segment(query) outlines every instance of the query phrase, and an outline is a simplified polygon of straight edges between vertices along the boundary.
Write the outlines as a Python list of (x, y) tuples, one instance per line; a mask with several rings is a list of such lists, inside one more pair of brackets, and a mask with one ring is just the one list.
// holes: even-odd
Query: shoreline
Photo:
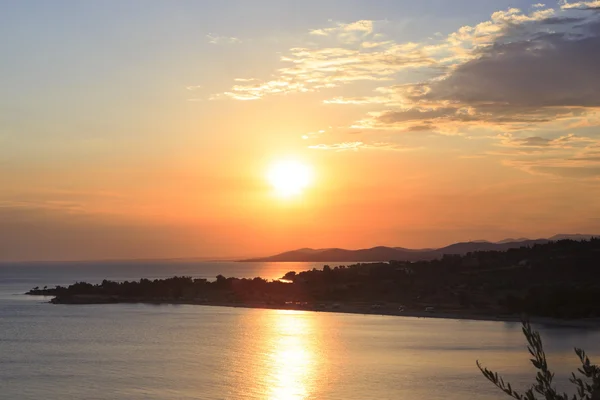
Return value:
[[(56, 296), (47, 303), (61, 305), (123, 304), (175, 305), (191, 305), (215, 307), (244, 308), (314, 312), (322, 312), (348, 314), (389, 316), (398, 317), (447, 319), (460, 320), (521, 323), (522, 317), (514, 315), (499, 315), (456, 311), (424, 311), (410, 310), (400, 311), (397, 306), (382, 307), (373, 309), (371, 305), (358, 303), (347, 303), (343, 304), (327, 302), (321, 302), (317, 306), (311, 305), (302, 306), (277, 304), (254, 303), (213, 302), (189, 300), (160, 300), (138, 299), (125, 300), (121, 299), (99, 298), (95, 296), (72, 298), (67, 301), (56, 301)], [(600, 318), (578, 319), (569, 320), (546, 317), (534, 317), (529, 317), (529, 321), (534, 324), (558, 327), (573, 328), (600, 329)], [(39, 296), (41, 295), (26, 294), (26, 295)]]

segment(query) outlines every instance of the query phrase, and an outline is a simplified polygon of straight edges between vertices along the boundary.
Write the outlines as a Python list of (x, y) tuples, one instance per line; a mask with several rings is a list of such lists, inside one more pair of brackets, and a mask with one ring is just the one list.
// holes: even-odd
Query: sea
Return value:
[[(524, 389), (535, 379), (519, 323), (315, 312), (251, 309), (193, 305), (111, 304), (107, 305), (52, 305), (48, 298), (23, 295), (25, 291), (37, 286), (67, 285), (79, 281), (98, 283), (104, 279), (125, 280), (164, 278), (179, 275), (214, 279), (217, 275), (277, 279), (290, 270), (301, 271), (323, 265), (310, 263), (253, 263), (168, 261), (0, 264), (0, 400), (131, 399), (174, 400), (260, 399), (285, 400), (299, 399), (362, 400), (502, 399), (507, 397), (484, 378), (476, 367), (476, 360), (500, 373), (517, 388)], [(543, 325), (535, 327), (541, 332), (551, 368), (555, 371), (558, 388), (570, 389), (569, 374), (577, 368), (577, 359), (573, 351), (575, 346), (584, 348), (593, 360), (600, 361), (600, 330)]]

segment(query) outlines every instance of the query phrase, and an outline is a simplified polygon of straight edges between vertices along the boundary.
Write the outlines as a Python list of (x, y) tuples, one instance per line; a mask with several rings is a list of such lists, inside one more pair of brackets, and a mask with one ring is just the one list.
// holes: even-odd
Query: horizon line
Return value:
[(107, 258), (89, 259), (43, 260), (36, 259), (32, 260), (0, 260), (0, 265), (13, 264), (56, 263), (82, 263), (105, 262), (109, 263), (122, 262), (135, 262), (180, 261), (219, 262), (236, 262), (258, 258), (265, 258), (274, 256), (289, 252), (298, 251), (303, 249), (316, 250), (326, 250), (335, 249), (351, 251), (369, 250), (380, 247), (389, 248), (399, 248), (416, 251), (437, 250), (456, 244), (473, 243), (478, 243), (485, 242), (495, 244), (511, 239), (516, 240), (513, 242), (544, 240), (550, 240), (556, 236), (587, 236), (591, 238), (595, 238), (600, 237), (600, 234), (587, 234), (576, 233), (572, 234), (556, 234), (549, 237), (541, 237), (533, 239), (524, 237), (520, 238), (508, 238), (497, 241), (493, 241), (482, 239), (455, 242), (439, 247), (410, 248), (401, 246), (392, 246), (378, 245), (353, 249), (338, 247), (326, 247), (320, 248), (302, 247), (290, 250), (284, 250), (268, 256), (253, 256), (209, 257), (198, 256), (182, 257), (167, 257), (147, 258), (143, 257), (137, 258)]

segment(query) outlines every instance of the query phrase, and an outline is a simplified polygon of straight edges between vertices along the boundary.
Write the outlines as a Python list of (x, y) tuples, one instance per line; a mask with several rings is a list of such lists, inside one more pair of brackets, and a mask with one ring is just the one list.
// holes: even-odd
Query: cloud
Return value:
[(362, 81), (392, 81), (397, 73), (405, 69), (435, 65), (436, 61), (419, 50), (407, 50), (401, 46), (388, 46), (382, 49), (357, 49), (335, 48), (314, 49), (308, 48), (292, 48), (289, 53), (281, 58), (282, 62), (290, 65), (279, 69), (274, 80), (267, 82), (242, 85), (235, 85), (229, 92), (253, 92), (257, 99), (266, 95), (305, 92), (311, 92), (321, 89), (332, 88)]
[(504, 149), (500, 151), (491, 151), (486, 153), (489, 155), (502, 156), (504, 165), (510, 166), (531, 174), (569, 178), (590, 179), (600, 179), (600, 139), (596, 138), (577, 136), (572, 133), (554, 138), (546, 138), (537, 136), (518, 138), (510, 134), (498, 135), (499, 142), (498, 146)]
[[(363, 20), (311, 31), (310, 35), (339, 41), (340, 46), (294, 47), (281, 57), (281, 66), (270, 81), (251, 78), (237, 78), (235, 83), (228, 91), (213, 95), (210, 99), (259, 100), (269, 95), (314, 92), (351, 84), (391, 82), (391, 86), (377, 86), (375, 95), (359, 96), (338, 96), (323, 100), (324, 104), (380, 106), (383, 110), (369, 113), (351, 126), (355, 128), (415, 131), (426, 125), (447, 133), (456, 133), (473, 128), (512, 130), (533, 129), (538, 126), (562, 120), (578, 120), (600, 109), (600, 83), (596, 71), (600, 59), (600, 21), (597, 14), (582, 9), (583, 5), (590, 8), (593, 2), (565, 4), (557, 10), (536, 3), (533, 12), (527, 14), (516, 8), (494, 12), (489, 20), (473, 26), (464, 26), (435, 43), (398, 43), (392, 40), (375, 40), (374, 21)], [(395, 83), (398, 73), (406, 69), (426, 70), (435, 77), (418, 83), (399, 85)], [(343, 33), (360, 34), (360, 43), (349, 45)]]
[(519, 138), (509, 133), (499, 135), (500, 141), (500, 146), (518, 149), (526, 148), (527, 151), (547, 151), (555, 149), (572, 149), (585, 147), (586, 149), (591, 144), (595, 144), (596, 140), (592, 138), (577, 136), (573, 134), (569, 134), (554, 138), (546, 138), (538, 136), (534, 136)]
[(253, 78), (235, 78), (237, 79), (233, 79), (237, 82), (255, 82), (260, 80)]
[(600, 8), (600, 0), (596, 0), (594, 1), (583, 1), (572, 3), (566, 1), (562, 1), (561, 9), (596, 9)]
[(386, 46), (390, 45), (394, 43), (393, 41), (382, 41), (378, 42), (366, 41), (360, 44), (364, 48), (374, 48)]
[[(355, 125), (365, 128), (380, 129), (407, 129), (413, 124), (426, 122), (447, 128), (464, 129), (475, 126), (507, 130), (530, 129), (560, 120), (577, 119), (598, 112), (600, 108), (600, 82), (597, 71), (600, 60), (600, 19), (597, 13), (578, 10), (572, 15), (563, 14), (556, 16), (554, 10), (542, 10), (526, 15), (514, 8), (503, 12), (494, 13), (491, 20), (473, 27), (464, 27), (449, 36), (444, 46), (438, 46), (435, 52), (446, 51), (461, 55), (445, 74), (421, 83), (388, 87), (387, 103), (379, 96), (373, 96), (372, 101), (399, 108), (372, 113)], [(336, 99), (336, 104), (344, 104), (340, 99)], [(369, 103), (366, 96), (364, 104)]]
[(85, 209), (82, 203), (74, 201), (56, 200), (0, 200), (0, 210), (13, 210), (17, 211), (22, 210), (56, 211), (61, 211), (67, 213), (83, 213)]
[[(510, 129), (519, 129), (536, 124), (582, 116), (589, 107), (600, 107), (600, 79), (596, 79), (596, 66), (600, 64), (600, 52), (595, 51), (600, 45), (600, 23), (598, 16), (581, 8), (594, 6), (594, 2), (564, 4), (557, 10), (536, 3), (532, 12), (527, 14), (516, 8), (494, 12), (489, 20), (473, 26), (464, 26), (441, 40), (430, 43), (398, 43), (393, 40), (375, 40), (374, 21), (363, 20), (310, 31), (311, 36), (332, 38), (340, 42), (337, 48), (316, 43), (311, 47), (294, 47), (280, 58), (282, 65), (271, 80), (237, 78), (233, 88), (210, 98), (230, 98), (238, 100), (257, 100), (269, 95), (313, 92), (361, 82), (392, 82), (392, 86), (375, 88), (379, 93), (373, 96), (339, 96), (324, 100), (325, 104), (381, 105), (400, 108), (400, 111), (386, 110), (378, 115), (378, 119), (360, 125), (376, 127), (390, 121), (391, 128), (414, 109), (421, 111), (420, 117), (432, 116), (442, 122), (469, 124), (505, 125), (514, 124)], [(396, 85), (397, 74), (406, 69), (427, 69), (434, 78), (416, 84)], [(360, 44), (348, 44), (339, 34), (360, 33)], [(446, 111), (440, 118), (438, 108)]]
[(372, 33), (373, 31), (373, 26), (374, 22), (369, 20), (361, 20), (348, 24), (342, 25), (343, 32), (344, 31), (356, 31), (363, 32), (367, 34)]
[(338, 23), (333, 27), (310, 30), (310, 34), (315, 36), (334, 37), (345, 43), (351, 43), (359, 41), (363, 38), (372, 34), (374, 30), (374, 21), (368, 20), (361, 20), (349, 23)]
[(331, 144), (322, 144), (307, 146), (311, 149), (324, 150), (328, 150), (341, 151), (352, 150), (356, 151), (365, 144), (359, 141), (353, 142), (346, 142)]
[(273, 80), (264, 82), (257, 79), (250, 79), (246, 80), (235, 80), (244, 84), (234, 85), (230, 91), (210, 96), (210, 100), (216, 100), (226, 98), (245, 101), (250, 100), (258, 100), (267, 95), (279, 94), (298, 93), (312, 91), (306, 85), (300, 82), (294, 82), (287, 80)]
[(552, 142), (552, 140), (539, 137), (531, 137), (527, 138), (521, 139), (516, 139), (513, 141), (519, 145), (529, 147), (545, 147), (549, 146)]
[[(284, 52), (280, 59), (280, 66), (268, 80), (238, 78), (231, 88), (212, 97), (242, 100), (260, 100), (266, 96), (296, 93), (323, 92), (322, 103), (328, 106), (349, 106), (366, 109), (364, 114), (346, 126), (354, 130), (369, 131), (374, 135), (380, 132), (432, 132), (470, 137), (497, 138), (492, 151), (482, 154), (505, 157), (504, 163), (534, 173), (555, 174), (561, 176), (593, 176), (599, 155), (593, 152), (596, 139), (563, 132), (573, 129), (586, 129), (600, 125), (600, 79), (597, 71), (600, 64), (600, 1), (563, 2), (554, 9), (538, 2), (528, 13), (514, 7), (494, 12), (487, 21), (460, 28), (446, 36), (436, 35), (423, 42), (400, 43), (385, 35), (380, 22), (364, 20), (348, 23), (339, 23), (309, 32), (310, 43)], [(312, 149), (342, 151), (365, 149), (402, 149), (396, 145), (385, 142), (340, 141), (334, 143), (311, 145)]]
[(356, 105), (371, 104), (390, 104), (390, 99), (386, 97), (376, 96), (365, 96), (349, 97), (339, 96), (331, 99), (327, 99), (322, 102), (325, 104), (352, 104)]
[(557, 25), (573, 23), (581, 22), (585, 21), (585, 18), (573, 17), (551, 17), (540, 21), (541, 24), (546, 25)]
[(206, 39), (207, 38), (209, 43), (214, 44), (235, 44), (242, 43), (242, 40), (236, 37), (221, 36), (214, 34), (210, 33), (206, 35)]
[(354, 123), (351, 128), (360, 129), (389, 130), (404, 132), (409, 132), (429, 130), (434, 130), (440, 133), (454, 135), (469, 132), (473, 129), (482, 129), (506, 131), (528, 130), (539, 124), (572, 119), (583, 113), (582, 109), (574, 108), (555, 110), (542, 110), (493, 104), (477, 106), (454, 104), (446, 102), (428, 104), (410, 105), (394, 110), (378, 111), (367, 113), (366, 117)]
[(516, 29), (521, 31), (525, 25), (537, 22), (554, 16), (555, 10), (551, 8), (543, 9), (539, 9), (529, 14), (524, 14), (519, 8), (510, 8), (506, 10), (497, 11), (492, 14), (490, 20), (478, 24), (474, 26), (464, 26), (448, 36), (445, 41), (437, 46), (432, 46), (431, 49), (435, 51), (448, 53), (447, 61), (466, 60), (471, 59), (476, 57), (474, 50), (487, 47), (503, 36), (508, 32)]
[(539, 158), (537, 159), (515, 159), (502, 161), (505, 165), (517, 168), (534, 175), (542, 175), (563, 178), (594, 180), (600, 180), (600, 162), (591, 162), (587, 160), (568, 159), (556, 158), (549, 158), (547, 159)]
[(361, 82), (393, 81), (398, 73), (406, 69), (437, 66), (437, 61), (416, 43), (399, 44), (392, 40), (376, 40), (379, 36), (373, 32), (373, 21), (362, 20), (346, 24), (339, 24), (334, 27), (314, 30), (309, 33), (313, 36), (322, 37), (328, 40), (332, 38), (336, 42), (334, 46), (324, 46), (318, 43), (310, 46), (292, 48), (281, 56), (280, 60), (282, 67), (275, 71), (272, 80), (261, 80), (254, 78), (235, 78), (237, 84), (227, 91), (211, 96), (215, 99), (226, 97), (238, 100), (259, 99), (267, 95), (310, 92)]
[(313, 132), (309, 132), (303, 135), (302, 134), (302, 138), (306, 140), (309, 139), (317, 137), (322, 135), (327, 131), (323, 130), (318, 130), (320, 131)]
[(383, 142), (365, 143), (361, 141), (355, 141), (351, 142), (345, 142), (330, 144), (322, 144), (307, 146), (311, 149), (324, 150), (331, 150), (339, 152), (344, 151), (358, 151), (359, 149), (368, 150), (389, 150), (402, 151), (413, 150), (413, 148), (406, 147), (395, 143)]
[(335, 27), (311, 30), (310, 34), (314, 35), (323, 36), (327, 36), (331, 34), (338, 34), (344, 32), (361, 32), (365, 34), (369, 34), (373, 32), (374, 21), (370, 20), (360, 20), (355, 22), (347, 23), (337, 23)]
[(430, 84), (428, 93), (420, 97), (414, 96), (413, 100), (438, 101), (449, 101), (455, 103), (474, 105), (485, 104), (506, 105), (538, 109), (548, 107), (600, 107), (600, 79), (597, 79), (597, 69), (600, 64), (600, 35), (590, 35), (586, 37), (570, 37), (572, 33), (543, 33), (534, 38), (504, 44), (498, 42), (488, 49), (481, 51), (480, 56), (459, 66), (444, 79)]

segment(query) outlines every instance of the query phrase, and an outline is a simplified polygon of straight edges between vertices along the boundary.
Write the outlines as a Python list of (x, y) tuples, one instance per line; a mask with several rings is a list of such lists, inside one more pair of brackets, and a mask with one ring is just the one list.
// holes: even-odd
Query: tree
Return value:
[(573, 372), (570, 381), (576, 386), (577, 394), (570, 396), (565, 393), (558, 393), (552, 384), (554, 375), (548, 368), (546, 357), (539, 332), (533, 330), (529, 322), (524, 321), (522, 329), (528, 343), (528, 351), (533, 357), (531, 361), (533, 365), (538, 371), (536, 375), (536, 381), (531, 388), (523, 393), (519, 393), (513, 389), (510, 383), (504, 382), (503, 378), (497, 373), (483, 367), (477, 360), (477, 366), (486, 378), (508, 395), (517, 400), (537, 400), (536, 394), (541, 395), (543, 399), (550, 400), (600, 400), (600, 367), (591, 363), (583, 350), (575, 347), (575, 352), (582, 364), (578, 371), (585, 379), (578, 378)]
[(466, 307), (470, 306), (471, 302), (470, 297), (468, 293), (464, 291), (460, 291), (458, 295), (459, 299), (459, 304), (464, 307)]
[(282, 278), (283, 279), (291, 281), (293, 281), (296, 276), (297, 275), (295, 271), (290, 271), (286, 273)]

